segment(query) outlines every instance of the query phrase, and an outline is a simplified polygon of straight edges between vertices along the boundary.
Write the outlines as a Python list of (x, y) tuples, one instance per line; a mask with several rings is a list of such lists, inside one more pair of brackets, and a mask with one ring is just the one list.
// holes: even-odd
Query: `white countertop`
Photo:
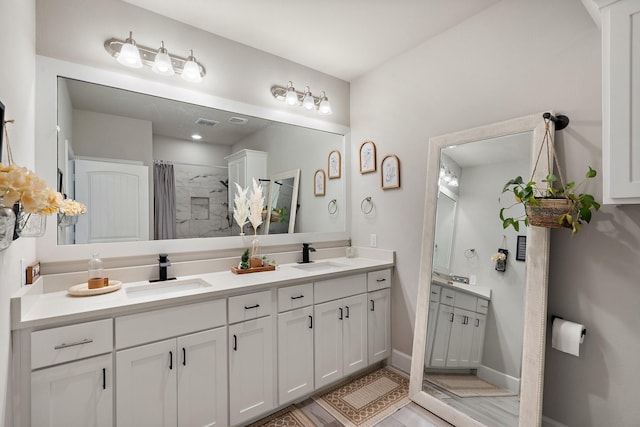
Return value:
[(443, 287), (451, 287), (464, 292), (480, 297), (490, 300), (491, 298), (491, 290), (490, 288), (454, 282), (449, 282), (442, 280), (438, 280), (435, 276), (432, 280), (432, 283)]
[[(197, 289), (174, 291), (163, 294), (133, 296), (127, 293), (128, 288), (149, 285), (148, 281), (123, 283), (122, 288), (110, 293), (84, 297), (76, 297), (68, 295), (66, 290), (45, 291), (46, 276), (42, 277), (34, 284), (17, 292), (11, 300), (12, 329), (36, 328), (40, 327), (101, 318), (213, 299), (284, 285), (310, 282), (392, 267), (394, 264), (392, 255), (383, 259), (363, 258), (365, 257), (349, 258), (343, 257), (318, 260), (318, 264), (328, 262), (341, 265), (324, 270), (312, 271), (295, 268), (296, 264), (283, 264), (273, 271), (245, 274), (234, 274), (230, 270), (177, 277), (178, 280), (198, 278), (206, 282), (209, 286)], [(70, 287), (78, 283), (68, 283)]]

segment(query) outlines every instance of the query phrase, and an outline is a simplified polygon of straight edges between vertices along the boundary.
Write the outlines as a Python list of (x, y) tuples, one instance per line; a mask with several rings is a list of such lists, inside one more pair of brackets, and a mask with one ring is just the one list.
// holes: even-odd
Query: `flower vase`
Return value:
[(0, 197), (0, 251), (4, 250), (10, 246), (13, 240), (14, 231), (15, 227), (15, 220), (16, 218), (13, 209), (2, 206), (2, 200)]
[(78, 215), (68, 215), (60, 213), (58, 213), (57, 221), (58, 227), (64, 228), (65, 227), (69, 227), (74, 225), (77, 224), (78, 220)]
[(18, 236), (23, 237), (41, 237), (45, 234), (46, 228), (46, 216), (36, 213), (30, 213), (23, 210), (20, 206), (16, 218), (16, 231)]
[(255, 234), (251, 244), (250, 260), (249, 260), (251, 268), (255, 268), (262, 267), (263, 262), (262, 262), (260, 241)]

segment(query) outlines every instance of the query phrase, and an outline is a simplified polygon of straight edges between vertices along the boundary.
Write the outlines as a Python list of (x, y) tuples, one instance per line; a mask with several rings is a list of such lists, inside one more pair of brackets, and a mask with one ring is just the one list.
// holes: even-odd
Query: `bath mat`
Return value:
[(427, 393), (438, 399), (443, 399), (450, 398), (450, 396), (444, 393), (433, 386), (434, 385), (428, 382), (429, 381), (424, 381), (423, 384), (423, 388), (422, 390)]
[(248, 427), (316, 427), (314, 423), (299, 409), (296, 406), (292, 405), (288, 407), (249, 425)]
[(383, 367), (335, 388), (325, 393), (312, 397), (315, 401), (339, 421), (347, 427), (370, 427), (409, 403), (408, 392), (409, 381), (407, 377), (392, 368)]
[(460, 397), (509, 396), (516, 396), (517, 393), (500, 388), (481, 379), (474, 375), (468, 374), (427, 374), (426, 380)]

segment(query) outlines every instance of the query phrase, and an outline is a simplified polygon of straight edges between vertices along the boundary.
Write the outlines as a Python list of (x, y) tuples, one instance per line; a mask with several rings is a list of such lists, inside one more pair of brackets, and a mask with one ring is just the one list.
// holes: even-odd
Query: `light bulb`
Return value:
[(135, 44), (135, 40), (132, 39), (132, 32), (130, 32), (129, 37), (125, 41), (125, 42), (122, 46), (117, 58), (117, 61), (121, 64), (128, 67), (135, 68), (140, 68), (143, 66), (141, 60), (139, 51)]
[(314, 108), (315, 104), (314, 99), (310, 91), (309, 87), (305, 87), (305, 93), (302, 101), (302, 105), (304, 108), (309, 110)]
[(189, 82), (198, 83), (202, 81), (202, 77), (200, 73), (200, 69), (199, 65), (196, 61), (195, 57), (193, 55), (193, 51), (190, 51), (190, 54), (185, 63), (182, 74), (182, 79)]
[(454, 176), (449, 183), (449, 185), (454, 187), (458, 187), (459, 185), (458, 179)]
[(169, 56), (166, 48), (164, 48), (164, 42), (161, 42), (161, 46), (158, 50), (152, 68), (153, 71), (159, 74), (169, 76), (175, 74), (172, 64), (171, 59)]
[(285, 98), (285, 101), (287, 104), (292, 106), (297, 104), (299, 102), (297, 94), (294, 87), (293, 88), (292, 83), (293, 82), (289, 81), (287, 86), (287, 90)]
[(332, 114), (332, 111), (331, 106), (324, 92), (323, 91), (321, 101), (319, 105), (319, 113), (326, 115)]

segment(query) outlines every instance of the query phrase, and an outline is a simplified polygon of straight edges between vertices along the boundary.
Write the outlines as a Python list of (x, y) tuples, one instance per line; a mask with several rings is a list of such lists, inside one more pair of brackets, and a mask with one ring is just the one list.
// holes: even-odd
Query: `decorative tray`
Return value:
[(100, 288), (88, 289), (88, 283), (84, 283), (72, 286), (68, 290), (68, 294), (72, 296), (90, 296), (103, 294), (112, 292), (117, 290), (121, 288), (123, 282), (114, 280), (109, 280), (108, 285)]
[(248, 269), (240, 269), (236, 267), (231, 267), (231, 271), (236, 274), (246, 274), (251, 273), (268, 271), (272, 271), (276, 269), (276, 265), (266, 265), (268, 266), (250, 268)]

